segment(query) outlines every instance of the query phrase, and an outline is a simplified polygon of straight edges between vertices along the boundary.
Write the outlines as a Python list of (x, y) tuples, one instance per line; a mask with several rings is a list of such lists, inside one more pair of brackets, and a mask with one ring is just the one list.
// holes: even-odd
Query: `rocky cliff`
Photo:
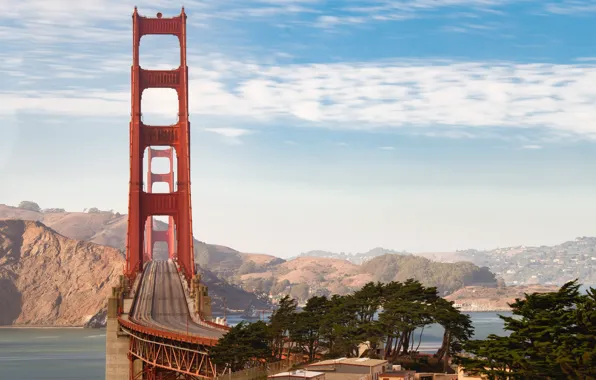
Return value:
[(116, 284), (122, 271), (124, 259), (119, 250), (88, 242), (69, 239), (37, 221), (9, 220), (0, 220), (0, 325), (76, 326), (82, 326), (94, 317), (105, 306), (112, 284)]

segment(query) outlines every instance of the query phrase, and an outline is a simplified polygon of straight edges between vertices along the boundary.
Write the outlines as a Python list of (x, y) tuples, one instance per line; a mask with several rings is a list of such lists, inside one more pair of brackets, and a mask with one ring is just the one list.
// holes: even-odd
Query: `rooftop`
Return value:
[(286, 372), (280, 373), (273, 375), (268, 376), (268, 379), (294, 379), (292, 378), (301, 379), (313, 379), (325, 375), (321, 372), (310, 371), (306, 370), (295, 370), (297, 371)]
[(323, 366), (327, 367), (341, 364), (342, 365), (350, 365), (372, 367), (389, 363), (387, 360), (364, 358), (340, 358), (338, 359), (333, 359), (325, 360), (308, 365), (308, 367), (312, 367)]

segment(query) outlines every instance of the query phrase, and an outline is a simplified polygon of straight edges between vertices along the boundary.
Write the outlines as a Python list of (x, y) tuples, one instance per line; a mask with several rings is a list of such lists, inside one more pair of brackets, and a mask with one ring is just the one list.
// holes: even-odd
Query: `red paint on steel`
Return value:
[[(147, 193), (153, 193), (153, 184), (160, 182), (164, 182), (168, 184), (170, 193), (175, 192), (174, 183), (174, 150), (173, 148), (156, 150), (158, 149), (148, 148), (148, 156), (147, 183)], [(144, 262), (153, 260), (153, 250), (156, 242), (166, 242), (168, 246), (168, 257), (174, 260), (176, 251), (175, 242), (175, 235), (174, 230), (175, 226), (174, 219), (171, 215), (168, 219), (168, 229), (164, 231), (153, 230), (153, 216), (149, 216), (147, 220), (145, 228), (145, 251)], [(158, 174), (152, 172), (152, 158), (168, 158), (170, 165), (168, 173)]]
[(181, 334), (173, 332), (165, 331), (137, 324), (119, 317), (118, 320), (121, 325), (122, 326), (128, 329), (148, 335), (171, 340), (184, 342), (206, 346), (215, 346), (218, 340), (216, 339), (190, 335)]
[[(168, 232), (168, 242), (173, 243), (175, 234), (177, 260), (187, 281), (191, 279), (195, 272), (193, 248), (190, 178), (190, 123), (188, 117), (188, 70), (186, 56), (186, 15), (183, 7), (180, 15), (169, 18), (160, 17), (152, 18), (140, 16), (135, 8), (133, 15), (133, 60), (131, 72), (131, 111), (130, 134), (130, 177), (128, 223), (126, 258), (126, 274), (132, 281), (144, 267), (144, 261), (150, 257), (144, 254), (148, 242), (152, 241), (152, 235), (146, 241), (145, 232), (148, 218), (155, 215), (170, 215), (170, 223), (176, 227), (175, 233)], [(167, 146), (175, 149), (177, 160), (177, 189), (168, 194), (159, 194), (143, 191), (143, 156), (145, 149), (152, 146)], [(142, 70), (139, 61), (139, 49), (141, 37), (149, 34), (167, 34), (177, 36), (180, 43), (180, 66), (176, 69), (167, 71), (161, 70)], [(177, 124), (168, 126), (150, 126), (142, 123), (141, 99), (143, 91), (148, 88), (171, 88), (177, 91), (179, 102), (179, 115)]]
[[(202, 345), (183, 343), (178, 340), (159, 339), (152, 335), (148, 335), (135, 331), (131, 331), (129, 337), (130, 342), (128, 354), (130, 358), (137, 358), (143, 361), (145, 370), (153, 369), (154, 374), (159, 371), (165, 370), (164, 374), (176, 375), (184, 374), (195, 378), (206, 379), (211, 379), (216, 376), (215, 367), (211, 361), (208, 351)], [(131, 372), (130, 378), (136, 375), (132, 371), (132, 360), (130, 360)]]

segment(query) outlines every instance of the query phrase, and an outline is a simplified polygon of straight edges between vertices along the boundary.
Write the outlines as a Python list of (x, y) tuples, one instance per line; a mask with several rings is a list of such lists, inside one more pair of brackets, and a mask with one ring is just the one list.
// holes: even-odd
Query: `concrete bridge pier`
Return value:
[[(106, 339), (106, 380), (130, 380), (130, 362), (128, 355), (130, 340), (129, 336), (121, 331), (118, 320), (119, 312), (119, 308), (122, 308), (122, 316), (128, 315), (132, 304), (132, 298), (124, 298), (125, 280), (122, 275), (121, 280), (121, 285), (113, 288), (112, 294), (108, 300)], [(137, 367), (142, 368), (142, 362), (136, 359), (133, 363), (134, 374), (141, 372)]]

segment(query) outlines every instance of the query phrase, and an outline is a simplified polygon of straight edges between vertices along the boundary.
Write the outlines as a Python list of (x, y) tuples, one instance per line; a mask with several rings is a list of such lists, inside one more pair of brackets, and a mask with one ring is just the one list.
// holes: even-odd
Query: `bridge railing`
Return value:
[(268, 363), (262, 366), (251, 368), (240, 371), (223, 374), (218, 376), (213, 380), (254, 380), (261, 379), (267, 376), (287, 371), (296, 363), (296, 361), (283, 360), (278, 362)]

